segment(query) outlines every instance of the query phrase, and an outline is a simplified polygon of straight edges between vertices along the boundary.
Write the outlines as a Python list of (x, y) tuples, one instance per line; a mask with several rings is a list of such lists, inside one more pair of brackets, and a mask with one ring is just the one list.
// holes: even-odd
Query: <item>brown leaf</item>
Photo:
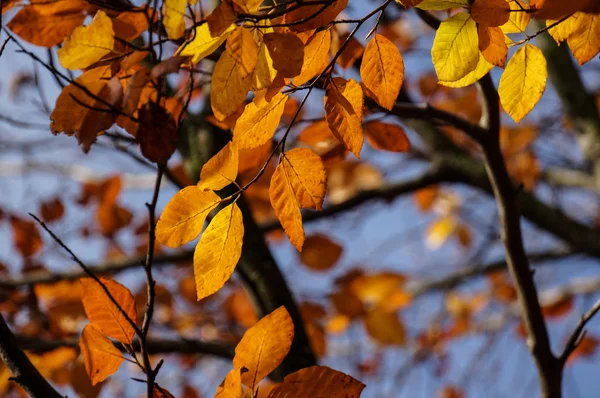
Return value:
[(45, 202), (41, 204), (40, 208), (40, 212), (42, 219), (46, 222), (53, 222), (58, 220), (62, 218), (64, 214), (65, 209), (60, 198), (57, 197), (53, 199)]
[(172, 115), (166, 111), (163, 107), (153, 102), (148, 102), (145, 106), (140, 109), (138, 113), (140, 124), (137, 134), (137, 139), (139, 143), (142, 154), (148, 159), (160, 165), (165, 165), (176, 149), (178, 129)]
[(273, 60), (273, 66), (283, 78), (293, 78), (301, 73), (304, 57), (304, 45), (300, 39), (293, 33), (268, 33), (263, 36), (263, 40), (266, 45)]
[(384, 123), (377, 121), (371, 121), (364, 124), (364, 131), (367, 142), (375, 149), (393, 152), (406, 152), (410, 151), (410, 143), (403, 128), (395, 124)]
[(300, 259), (302, 263), (312, 270), (317, 271), (324, 271), (329, 269), (334, 266), (339, 259), (342, 253), (342, 247), (338, 244), (334, 242), (326, 236), (320, 234), (316, 234), (306, 238), (304, 243), (303, 250), (300, 254)]
[(316, 398), (358, 398), (365, 387), (364, 384), (348, 375), (324, 366), (312, 366), (298, 371), (285, 377), (282, 383), (276, 386), (269, 395), (268, 398), (305, 398), (309, 397)]
[(24, 258), (33, 256), (41, 250), (43, 246), (43, 242), (36, 224), (33, 220), (22, 219), (15, 216), (11, 216), (10, 221), (13, 237), (14, 244), (16, 248)]

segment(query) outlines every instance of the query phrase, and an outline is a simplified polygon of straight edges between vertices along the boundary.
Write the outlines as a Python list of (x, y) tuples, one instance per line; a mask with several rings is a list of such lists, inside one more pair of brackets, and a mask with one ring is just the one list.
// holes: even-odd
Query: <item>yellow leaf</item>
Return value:
[(291, 242), (300, 252), (304, 242), (304, 233), (300, 208), (321, 210), (326, 188), (326, 178), (324, 166), (320, 157), (308, 149), (304, 148), (296, 148), (282, 154), (281, 161), (272, 177), (269, 190), (270, 200), (275, 212)]
[(523, 10), (528, 10), (529, 6), (523, 1), (519, 1), (519, 4), (515, 1), (509, 1), (510, 12), (509, 21), (500, 27), (505, 34), (516, 33), (524, 33), (529, 23), (530, 19), (530, 14)]
[(475, 83), (479, 80), (485, 75), (492, 69), (494, 65), (487, 61), (484, 56), (480, 52), (478, 64), (475, 69), (462, 78), (452, 82), (439, 81), (438, 83), (441, 85), (454, 88), (459, 88), (468, 86)]
[(363, 85), (365, 89), (365, 94), (372, 98), (380, 105), (386, 109), (391, 110), (397, 98), (404, 79), (404, 65), (402, 57), (397, 47), (390, 40), (379, 34), (375, 34), (366, 47), (363, 57), (360, 69), (360, 73)]
[(244, 367), (249, 370), (241, 375), (242, 382), (254, 391), (256, 385), (280, 364), (288, 353), (291, 346), (294, 335), (294, 325), (285, 307), (281, 306), (270, 314), (265, 316), (256, 324), (245, 332), (241, 340), (236, 347), (233, 362), (234, 368), (240, 369)]
[(372, 121), (365, 123), (364, 128), (366, 139), (373, 148), (393, 152), (408, 152), (410, 149), (410, 143), (402, 127), (394, 124), (383, 123), (378, 121)]
[(288, 96), (280, 92), (278, 93), (269, 100), (266, 98), (267, 90), (263, 90), (257, 93), (253, 101), (245, 106), (244, 111), (236, 123), (233, 134), (233, 139), (240, 149), (249, 149), (257, 147), (266, 143), (273, 137), (278, 126), (285, 107)]
[(226, 376), (222, 383), (218, 388), (214, 398), (244, 398), (241, 380), (241, 369), (237, 368), (231, 370)]
[(490, 63), (496, 66), (503, 68), (506, 62), (508, 52), (508, 48), (505, 40), (505, 36), (501, 29), (497, 27), (491, 27), (479, 26), (478, 30), (479, 42), (479, 48), (484, 58)]
[(468, 0), (424, 0), (415, 7), (425, 10), (445, 10), (455, 8), (464, 8), (468, 7)]
[(109, 376), (116, 372), (124, 359), (121, 353), (106, 336), (102, 333), (100, 329), (93, 324), (87, 324), (83, 330), (79, 342), (79, 346), (83, 357), (85, 370), (93, 386), (104, 380)]
[(268, 398), (302, 398), (313, 397), (342, 398), (358, 398), (365, 387), (364, 384), (348, 375), (324, 366), (314, 366), (302, 369), (285, 377), (282, 383), (274, 387)]
[(187, 56), (191, 56), (194, 64), (199, 63), (202, 59), (211, 54), (223, 43), (235, 28), (236, 24), (231, 24), (221, 35), (214, 37), (211, 35), (209, 25), (205, 23), (197, 27), (196, 26), (194, 37), (192, 41), (184, 43), (177, 51), (176, 55)]
[[(98, 282), (90, 278), (82, 278), (80, 282), (82, 286), (83, 290), (82, 300), (83, 306), (90, 322), (102, 330), (104, 334), (121, 342), (131, 344), (135, 331), (133, 327), (108, 297), (103, 289)], [(137, 315), (134, 297), (126, 287), (114, 281), (103, 278), (99, 279), (107, 289), (129, 319), (135, 323), (137, 319)]]
[(255, 13), (259, 8), (260, 4), (262, 4), (262, 0), (234, 0), (234, 3), (238, 5), (245, 13)]
[(342, 247), (337, 243), (326, 236), (320, 234), (316, 234), (306, 238), (303, 250), (300, 254), (300, 259), (302, 263), (312, 270), (317, 271), (324, 271), (329, 269), (335, 265), (339, 259), (342, 253)]
[(423, 0), (396, 0), (396, 1), (401, 3), (405, 8), (408, 8), (416, 6), (420, 4)]
[(478, 40), (476, 23), (473, 20), (467, 13), (459, 13), (442, 22), (436, 33), (431, 51), (432, 59), (439, 81), (455, 81), (461, 79), (476, 68), (479, 58)]
[(196, 186), (188, 186), (179, 191), (169, 202), (165, 208), (156, 226), (156, 239), (161, 243), (169, 247), (178, 247), (196, 238), (200, 233), (204, 225), (205, 220), (210, 211), (216, 207), (221, 200), (213, 191), (202, 191)]
[(284, 33), (272, 32), (274, 33), (267, 33), (263, 35), (263, 41), (266, 46), (273, 61), (273, 66), (283, 78), (292, 78), (300, 74), (302, 68), (304, 56), (304, 43), (292, 32)]
[(58, 57), (62, 66), (67, 69), (84, 69), (91, 65), (113, 50), (114, 42), (114, 34), (111, 20), (103, 11), (99, 10), (92, 21), (89, 26), (76, 28), (70, 37), (65, 39), (63, 47), (57, 51)]
[(354, 79), (347, 80), (338, 77), (331, 80), (330, 84), (327, 86), (325, 100), (324, 98), (326, 118), (332, 132), (357, 158), (360, 158), (360, 153), (363, 143), (364, 138), (361, 126), (362, 119), (363, 93), (361, 87)]
[(426, 233), (426, 243), (429, 248), (433, 250), (439, 249), (449, 238), (453, 234), (457, 227), (457, 224), (453, 217), (449, 216), (446, 216), (439, 218), (430, 225)]
[(346, 315), (342, 314), (337, 314), (326, 323), (325, 329), (328, 334), (338, 335), (342, 333), (347, 330), (350, 325), (351, 321), (350, 317)]
[(267, 20), (261, 20), (257, 26), (259, 28), (254, 30), (255, 39), (258, 44), (259, 42), (258, 51), (257, 63), (254, 74), (252, 83), (254, 91), (270, 87), (277, 74), (277, 70), (273, 66), (273, 60), (263, 39), (264, 34), (273, 32), (274, 31)]
[(543, 53), (536, 47), (527, 43), (516, 52), (510, 59), (506, 68), (501, 77), (499, 84), (498, 91), (501, 103), (505, 111), (518, 123), (532, 110), (540, 99), (546, 87), (547, 73), (547, 65)]
[(234, 270), (241, 255), (244, 231), (242, 214), (237, 204), (233, 203), (218, 212), (202, 235), (194, 253), (194, 271), (198, 301), (218, 291), (230, 277)]
[(568, 37), (567, 42), (579, 64), (582, 65), (593, 59), (600, 51), (600, 14), (578, 13), (580, 14), (577, 20), (577, 27), (573, 33)]
[(211, 14), (206, 17), (206, 23), (208, 24), (210, 32), (213, 37), (219, 36), (225, 32), (231, 25), (235, 23), (237, 16), (231, 2), (232, 1), (224, 0), (219, 3), (219, 4), (213, 11)]
[(251, 32), (249, 30), (239, 26), (229, 37), (227, 40), (226, 47), (228, 51), (238, 64), (241, 77), (244, 78), (253, 73), (257, 63), (258, 47)]
[(252, 83), (252, 74), (242, 78), (240, 71), (240, 67), (233, 56), (226, 50), (221, 55), (213, 70), (211, 94), (211, 106), (215, 117), (221, 121), (236, 113), (238, 109), (244, 102)]
[(548, 28), (548, 33), (553, 37), (555, 41), (559, 44), (563, 41), (568, 39), (573, 33), (575, 33), (579, 26), (579, 22), (578, 19), (585, 14), (581, 13), (575, 13), (566, 19), (560, 22), (555, 20), (547, 20), (546, 25)]
[(184, 20), (185, 11), (188, 4), (187, 0), (165, 0), (162, 8), (163, 17), (162, 21), (169, 39), (180, 39), (184, 34), (185, 27)]
[(222, 148), (219, 152), (206, 162), (202, 168), (200, 176), (200, 180), (197, 187), (204, 191), (209, 190), (219, 190), (234, 182), (237, 176), (239, 159), (238, 150), (236, 146), (233, 142), (229, 142), (226, 146)]
[(304, 58), (300, 74), (293, 79), (293, 83), (297, 86), (304, 84), (323, 71), (328, 64), (329, 60), (329, 51), (331, 43), (331, 34), (330, 30), (322, 30), (314, 34), (308, 40), (304, 49)]
[(405, 344), (406, 336), (404, 325), (395, 312), (387, 312), (377, 308), (375, 308), (367, 313), (364, 320), (366, 330), (371, 337), (378, 343), (384, 345), (393, 345), (402, 346)]
[(475, 0), (471, 6), (471, 16), (475, 22), (481, 25), (497, 27), (503, 25), (509, 21), (510, 7), (506, 0)]

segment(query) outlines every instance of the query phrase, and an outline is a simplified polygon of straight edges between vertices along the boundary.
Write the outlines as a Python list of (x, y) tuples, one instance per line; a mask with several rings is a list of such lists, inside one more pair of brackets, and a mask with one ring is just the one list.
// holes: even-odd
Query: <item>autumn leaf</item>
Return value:
[(573, 33), (568, 36), (567, 42), (574, 56), (580, 65), (583, 65), (593, 59), (600, 51), (600, 14), (578, 13), (578, 17), (576, 21), (577, 27), (575, 28)]
[[(80, 280), (83, 290), (82, 302), (86, 313), (90, 322), (99, 328), (104, 334), (121, 342), (131, 344), (135, 331), (133, 327), (115, 304), (110, 300), (105, 291), (98, 282), (90, 278), (84, 278)], [(129, 319), (135, 323), (137, 316), (134, 297), (126, 287), (114, 281), (103, 278), (99, 278), (100, 282), (104, 285)]]
[(139, 126), (136, 137), (142, 153), (147, 159), (160, 165), (166, 165), (169, 159), (176, 149), (178, 130), (172, 115), (165, 110), (165, 108), (154, 102), (150, 101), (138, 111)]
[(547, 71), (547, 67), (545, 58), (541, 50), (528, 43), (518, 49), (510, 59), (503, 74), (502, 74), (498, 88), (498, 92), (502, 106), (507, 113), (518, 123), (533, 109), (540, 99), (546, 87)]
[(205, 23), (195, 28), (195, 33), (193, 37), (193, 40), (184, 44), (177, 50), (176, 55), (187, 56), (192, 57), (192, 63), (196, 64), (206, 57), (214, 52), (227, 38), (231, 34), (235, 28), (235, 24), (232, 24), (218, 36), (214, 37), (211, 34), (210, 29), (207, 23)]
[(296, 7), (295, 8), (293, 3), (288, 6), (290, 8), (294, 7), (294, 8), (285, 13), (284, 18), (285, 23), (289, 25), (290, 29), (296, 32), (301, 32), (325, 26), (335, 19), (341, 11), (345, 9), (348, 3), (348, 0), (335, 0), (330, 4), (326, 5), (319, 3), (315, 5), (311, 5), (312, 0), (303, 2), (303, 7)]
[(84, 361), (85, 370), (92, 384), (95, 385), (108, 377), (117, 371), (124, 359), (121, 352), (114, 345), (103, 333), (98, 327), (93, 324), (87, 324), (83, 330), (79, 341), (79, 345)]
[(432, 59), (439, 81), (455, 81), (462, 78), (475, 69), (478, 63), (479, 55), (477, 31), (477, 27), (475, 21), (466, 13), (459, 13), (442, 22), (437, 30), (431, 50)]
[(65, 40), (63, 47), (58, 50), (57, 54), (60, 62), (63, 67), (69, 69), (83, 69), (88, 67), (113, 50), (114, 44), (114, 34), (111, 20), (104, 12), (100, 10), (96, 14), (90, 25), (83, 27), (79, 27), (74, 30), (70, 37)]
[(242, 338), (236, 347), (233, 362), (233, 366), (237, 369), (245, 368), (249, 371), (242, 373), (241, 378), (242, 382), (254, 391), (257, 384), (260, 381), (275, 369), (281, 363), (288, 353), (290, 349), (294, 335), (294, 324), (285, 307), (282, 306), (264, 317), (256, 324), (245, 332)]
[(12, 234), (15, 247), (24, 258), (27, 258), (32, 256), (39, 252), (43, 247), (43, 242), (37, 226), (33, 220), (22, 219), (15, 216), (10, 216), (10, 225), (12, 230)]
[(240, 70), (240, 76), (244, 78), (253, 73), (257, 64), (258, 56), (258, 47), (251, 32), (249, 30), (238, 26), (228, 38), (226, 44), (226, 49), (236, 61)]
[(169, 247), (178, 247), (196, 238), (200, 233), (204, 225), (204, 222), (209, 212), (217, 206), (221, 199), (212, 191), (202, 191), (196, 186), (190, 186), (182, 189), (172, 198), (165, 208), (156, 226), (156, 239), (163, 244)]
[(218, 388), (214, 398), (244, 398), (244, 393), (242, 388), (241, 373), (241, 369), (237, 368), (231, 370), (226, 376), (222, 383)]
[(471, 6), (470, 14), (474, 21), (483, 26), (495, 27), (500, 26), (508, 22), (510, 13), (510, 6), (506, 0), (475, 0)]
[(300, 39), (293, 33), (280, 33), (275, 32), (271, 33), (267, 33), (263, 35), (263, 41), (266, 46), (273, 61), (273, 66), (283, 78), (293, 78), (301, 73), (304, 57), (304, 45)]
[(236, 178), (238, 171), (239, 156), (237, 147), (234, 142), (228, 142), (219, 152), (206, 162), (202, 168), (198, 188), (204, 191), (209, 190), (219, 190), (234, 182)]
[(329, 52), (331, 41), (331, 34), (330, 30), (323, 30), (313, 34), (308, 40), (304, 48), (304, 57), (300, 74), (294, 77), (293, 82), (297, 87), (307, 82), (323, 71), (328, 64), (329, 60)]
[(431, 224), (427, 230), (426, 237), (426, 243), (429, 248), (433, 250), (439, 249), (449, 238), (453, 234), (457, 227), (457, 224), (453, 217), (449, 216), (445, 216), (440, 218), (439, 218)]
[(57, 197), (53, 199), (45, 202), (41, 204), (40, 209), (41, 218), (46, 222), (53, 222), (58, 220), (62, 218), (64, 214), (65, 210), (64, 206), (60, 198)]
[(206, 17), (206, 23), (208, 24), (211, 36), (215, 37), (219, 36), (225, 32), (231, 25), (235, 23), (237, 17), (231, 1), (223, 0), (219, 4), (213, 11), (211, 14)]
[(424, 0), (415, 7), (425, 10), (433, 10), (438, 11), (456, 8), (466, 8), (469, 4), (468, 0)]
[(222, 121), (229, 116), (235, 114), (240, 106), (244, 103), (246, 96), (252, 85), (252, 74), (242, 78), (239, 64), (231, 54), (226, 50), (221, 55), (213, 70), (211, 94), (211, 106), (214, 114), (217, 119)]
[(324, 166), (319, 156), (305, 148), (296, 148), (282, 154), (281, 161), (272, 177), (269, 191), (270, 201), (291, 243), (301, 252), (304, 241), (304, 233), (300, 208), (321, 210), (326, 188), (326, 179)]
[(358, 398), (365, 387), (364, 384), (348, 375), (324, 366), (312, 366), (293, 373), (285, 377), (282, 383), (276, 386), (269, 395), (268, 398), (304, 398), (308, 397), (323, 398)]
[(404, 325), (400, 320), (395, 312), (391, 312), (385, 311), (379, 308), (375, 308), (368, 312), (364, 320), (365, 327), (369, 335), (378, 343), (384, 345), (393, 345), (402, 346), (405, 344), (406, 334)]
[(405, 133), (403, 128), (395, 124), (390, 124), (377, 121), (371, 121), (364, 124), (364, 130), (367, 141), (373, 148), (386, 151), (395, 152), (406, 152), (410, 151), (410, 143)]
[(283, 113), (288, 96), (280, 92), (271, 98), (267, 98), (267, 89), (256, 93), (254, 100), (245, 106), (244, 111), (237, 121), (233, 133), (233, 140), (240, 149), (250, 149), (262, 145), (271, 140), (276, 131)]
[(163, 4), (162, 14), (163, 16), (162, 22), (165, 28), (165, 30), (169, 39), (178, 39), (183, 36), (185, 27), (184, 20), (185, 12), (188, 4), (188, 0), (165, 0)]
[(505, 36), (501, 29), (497, 27), (489, 27), (481, 26), (478, 28), (479, 48), (485, 60), (494, 65), (499, 67), (504, 68), (508, 53), (508, 48), (505, 40)]
[(372, 98), (385, 109), (391, 110), (397, 98), (404, 79), (404, 63), (399, 51), (395, 45), (390, 40), (379, 34), (375, 34), (366, 47), (360, 69), (363, 87), (365, 88), (365, 94)]
[(516, 33), (524, 33), (528, 26), (530, 21), (531, 15), (526, 11), (530, 8), (526, 3), (521, 1), (517, 3), (516, 1), (510, 1), (509, 4), (510, 10), (509, 21), (500, 27), (505, 34)]
[(484, 76), (495, 66), (487, 61), (484, 56), (480, 53), (477, 65), (475, 69), (463, 77), (457, 80), (451, 82), (443, 81), (439, 81), (438, 84), (448, 87), (455, 88), (459, 88), (468, 86), (473, 84), (480, 80)]
[(327, 87), (325, 99), (324, 98), (326, 118), (332, 132), (357, 158), (359, 158), (364, 139), (361, 125), (362, 119), (363, 93), (359, 84), (352, 79), (347, 81), (341, 78), (334, 78)]
[(194, 253), (194, 271), (198, 301), (218, 291), (230, 277), (234, 270), (241, 255), (244, 231), (242, 213), (235, 202), (220, 210), (212, 220), (206, 230), (202, 235)]
[(339, 259), (342, 253), (342, 247), (337, 243), (333, 241), (325, 235), (316, 234), (306, 238), (304, 243), (302, 252), (300, 254), (300, 261), (310, 269), (316, 271), (324, 271), (329, 269), (335, 265)]

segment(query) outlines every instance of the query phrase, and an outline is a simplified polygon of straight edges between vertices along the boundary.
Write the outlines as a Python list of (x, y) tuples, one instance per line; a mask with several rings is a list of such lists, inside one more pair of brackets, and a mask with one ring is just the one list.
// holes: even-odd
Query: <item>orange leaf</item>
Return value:
[(156, 226), (156, 239), (163, 244), (169, 247), (178, 247), (196, 238), (200, 233), (204, 225), (205, 220), (210, 211), (216, 207), (220, 201), (220, 197), (216, 195), (213, 191), (202, 191), (196, 186), (189, 186), (179, 191), (170, 201), (165, 208)]
[(234, 142), (228, 142), (219, 152), (206, 162), (202, 168), (198, 185), (201, 190), (219, 190), (234, 182), (238, 172), (238, 167), (239, 157), (237, 148)]
[(242, 382), (254, 391), (256, 385), (282, 362), (288, 353), (291, 346), (294, 335), (294, 325), (285, 307), (281, 306), (270, 314), (265, 316), (256, 324), (251, 328), (247, 330), (235, 350), (235, 356), (233, 360), (233, 364), (234, 368), (240, 369), (244, 367), (249, 370), (241, 375)]
[(549, 304), (542, 306), (542, 310), (543, 314), (546, 318), (553, 319), (561, 318), (569, 313), (573, 308), (573, 297), (569, 295)]
[(508, 48), (505, 40), (505, 36), (501, 29), (497, 27), (493, 27), (479, 26), (478, 29), (479, 45), (479, 49), (484, 58), (493, 65), (503, 68), (505, 65), (508, 53)]
[(315, 29), (328, 24), (335, 19), (340, 12), (345, 9), (348, 2), (348, 0), (336, 0), (327, 5), (322, 4), (310, 5), (314, 1), (310, 0), (311, 1), (304, 1), (302, 7), (296, 7), (294, 2), (288, 6), (295, 8), (285, 14), (284, 21), (292, 31), (301, 32), (308, 30)]
[(510, 6), (506, 0), (475, 0), (471, 6), (471, 16), (478, 24), (486, 26), (493, 26), (495, 27), (503, 25), (509, 20), (510, 12)]
[[(339, 42), (343, 43), (349, 40), (347, 45), (342, 51), (336, 62), (343, 68), (346, 69), (350, 68), (355, 62), (359, 58), (362, 56), (365, 49), (363, 45), (354, 37), (350, 37), (348, 40), (349, 33), (345, 33), (339, 37)], [(336, 48), (331, 52), (336, 52), (340, 50)]]
[(257, 147), (266, 143), (271, 140), (276, 131), (283, 113), (288, 96), (280, 92), (275, 95), (271, 98), (267, 98), (267, 90), (265, 89), (256, 93), (254, 100), (245, 106), (244, 111), (237, 121), (234, 129), (233, 136), (234, 141), (240, 149), (248, 149)]
[(385, 109), (391, 110), (396, 100), (401, 88), (404, 78), (404, 65), (402, 57), (397, 47), (390, 40), (379, 34), (375, 34), (366, 47), (360, 69), (360, 73), (365, 93)]
[(600, 14), (596, 14), (578, 13), (577, 26), (573, 33), (568, 37), (567, 42), (579, 64), (582, 65), (593, 59), (600, 51)]
[(214, 398), (244, 398), (244, 393), (242, 388), (241, 373), (241, 369), (237, 368), (231, 370), (227, 375), (219, 387), (218, 387)]
[(326, 188), (326, 179), (324, 166), (319, 156), (305, 148), (297, 148), (282, 154), (281, 161), (272, 177), (269, 192), (271, 203), (291, 243), (301, 252), (304, 241), (304, 233), (300, 208), (321, 210)]
[(236, 14), (230, 1), (225, 0), (220, 2), (218, 6), (214, 9), (212, 13), (206, 17), (206, 21), (208, 25), (210, 33), (212, 37), (217, 37), (224, 33), (236, 20)]
[(400, 320), (395, 312), (388, 312), (378, 308), (375, 308), (367, 313), (364, 320), (366, 329), (369, 335), (378, 343), (384, 345), (396, 345), (401, 346), (405, 345), (406, 335), (404, 324)]
[(302, 263), (312, 270), (317, 271), (324, 271), (329, 269), (334, 266), (339, 259), (342, 253), (342, 247), (324, 235), (316, 234), (306, 238), (300, 257)]
[(282, 383), (274, 387), (268, 398), (299, 398), (316, 397), (339, 398), (358, 398), (365, 387), (364, 384), (348, 375), (325, 366), (312, 366), (298, 371), (285, 377)]
[[(99, 283), (90, 278), (84, 278), (79, 280), (83, 288), (82, 302), (86, 313), (91, 323), (101, 329), (104, 334), (121, 342), (131, 344), (135, 331), (132, 326), (113, 302), (109, 299), (104, 290)], [(107, 289), (129, 319), (135, 323), (137, 316), (134, 297), (126, 287), (114, 281), (103, 278), (99, 279)]]
[(331, 35), (330, 30), (321, 30), (310, 37), (304, 48), (304, 58), (300, 74), (293, 79), (293, 83), (297, 86), (304, 84), (323, 71), (328, 64), (329, 60), (329, 50), (331, 42)]
[(364, 124), (364, 130), (366, 139), (373, 148), (393, 152), (406, 152), (410, 151), (410, 143), (405, 133), (403, 128), (397, 125), (384, 123), (377, 121), (371, 121)]
[(258, 47), (254, 39), (253, 35), (249, 30), (238, 26), (228, 38), (226, 44), (226, 49), (236, 61), (238, 65), (241, 77), (244, 78), (253, 73), (257, 63), (258, 51)]
[(414, 193), (413, 198), (416, 202), (417, 206), (421, 212), (427, 212), (431, 210), (439, 194), (439, 187), (436, 185), (434, 185), (429, 187), (418, 190)]
[(34, 221), (22, 219), (11, 215), (10, 220), (14, 244), (17, 249), (24, 258), (31, 257), (40, 251), (43, 247), (43, 242), (40, 234)]
[(211, 106), (215, 117), (219, 120), (223, 120), (229, 116), (237, 112), (238, 108), (244, 103), (246, 96), (252, 85), (252, 74), (244, 77), (240, 71), (242, 69), (234, 57), (226, 50), (221, 55), (214, 68), (212, 77), (211, 100)]
[(273, 60), (273, 67), (279, 72), (278, 75), (285, 78), (292, 78), (300, 74), (302, 69), (304, 57), (304, 44), (295, 34), (291, 33), (268, 33), (263, 35), (263, 41), (267, 47), (269, 53)]
[(361, 126), (363, 101), (363, 93), (359, 84), (352, 79), (347, 81), (340, 77), (332, 79), (327, 88), (325, 99), (325, 106), (326, 118), (333, 134), (358, 158), (360, 158), (360, 153), (363, 143), (363, 134)]
[(79, 341), (79, 345), (84, 361), (85, 370), (92, 384), (95, 385), (117, 371), (123, 360), (122, 354), (102, 332), (98, 327), (93, 324), (87, 324), (83, 330)]

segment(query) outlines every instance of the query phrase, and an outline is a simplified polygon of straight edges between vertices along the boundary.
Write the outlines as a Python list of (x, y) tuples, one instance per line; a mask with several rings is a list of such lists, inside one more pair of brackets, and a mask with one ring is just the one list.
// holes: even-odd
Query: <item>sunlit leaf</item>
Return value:
[(288, 96), (280, 92), (270, 98), (267, 97), (267, 89), (256, 93), (254, 100), (245, 106), (244, 111), (237, 121), (234, 129), (233, 136), (234, 141), (240, 149), (250, 149), (262, 145), (271, 140), (279, 124)]
[(169, 39), (178, 39), (183, 36), (185, 27), (184, 20), (185, 12), (188, 4), (187, 0), (165, 0), (163, 4), (162, 15), (163, 15), (162, 22), (165, 28), (165, 30)]
[(340, 398), (358, 398), (365, 387), (364, 384), (348, 375), (324, 366), (312, 366), (298, 371), (285, 377), (282, 383), (276, 386), (269, 395), (268, 398), (296, 398), (317, 397)]
[(312, 270), (319, 271), (327, 270), (334, 266), (341, 256), (343, 250), (341, 246), (326, 236), (319, 234), (315, 234), (306, 238), (300, 257), (302, 263)]
[(304, 57), (300, 74), (293, 78), (293, 82), (297, 87), (307, 82), (322, 72), (328, 64), (329, 60), (329, 50), (331, 42), (331, 35), (330, 30), (321, 30), (310, 37), (304, 48)]
[(484, 58), (490, 63), (503, 68), (505, 65), (508, 53), (508, 48), (505, 41), (505, 36), (501, 29), (497, 27), (489, 27), (481, 26), (478, 28), (479, 48)]
[(293, 78), (301, 73), (304, 57), (304, 45), (300, 39), (293, 33), (275, 33), (267, 33), (263, 35), (263, 41), (266, 46), (273, 61), (273, 66), (283, 78)]
[(395, 152), (408, 152), (410, 149), (410, 143), (403, 128), (398, 125), (394, 124), (383, 123), (378, 121), (371, 121), (364, 124), (364, 130), (367, 141), (373, 148), (386, 151)]
[(223, 120), (229, 116), (235, 114), (239, 108), (244, 102), (252, 84), (252, 74), (242, 78), (241, 70), (240, 66), (233, 56), (226, 50), (221, 55), (213, 70), (211, 94), (211, 106), (214, 114), (217, 120)]
[(327, 87), (325, 99), (325, 105), (326, 119), (330, 127), (333, 134), (359, 159), (364, 138), (361, 124), (362, 120), (363, 94), (361, 87), (357, 82), (352, 79), (347, 81), (342, 78), (334, 78)]
[(227, 50), (236, 61), (240, 69), (240, 74), (243, 79), (254, 72), (257, 63), (258, 51), (258, 47), (254, 39), (253, 35), (249, 30), (238, 26), (228, 38), (226, 44)]
[(193, 37), (193, 40), (182, 45), (177, 51), (177, 55), (186, 56), (191, 56), (194, 64), (199, 63), (202, 59), (211, 54), (222, 44), (233, 31), (237, 27), (233, 23), (218, 36), (214, 37), (211, 34), (209, 26), (205, 23), (195, 28), (195, 33)]
[(497, 27), (507, 23), (509, 19), (510, 7), (506, 0), (475, 0), (471, 6), (471, 10), (470, 14), (474, 21), (481, 25)]
[(232, 142), (230, 142), (210, 159), (206, 162), (202, 168), (198, 185), (201, 190), (217, 190), (221, 189), (235, 181), (238, 171), (238, 166), (239, 158), (237, 146)]
[(79, 346), (84, 360), (85, 370), (93, 386), (99, 383), (117, 371), (123, 360), (123, 355), (103, 333), (98, 327), (93, 324), (87, 324), (83, 330), (79, 342)]

